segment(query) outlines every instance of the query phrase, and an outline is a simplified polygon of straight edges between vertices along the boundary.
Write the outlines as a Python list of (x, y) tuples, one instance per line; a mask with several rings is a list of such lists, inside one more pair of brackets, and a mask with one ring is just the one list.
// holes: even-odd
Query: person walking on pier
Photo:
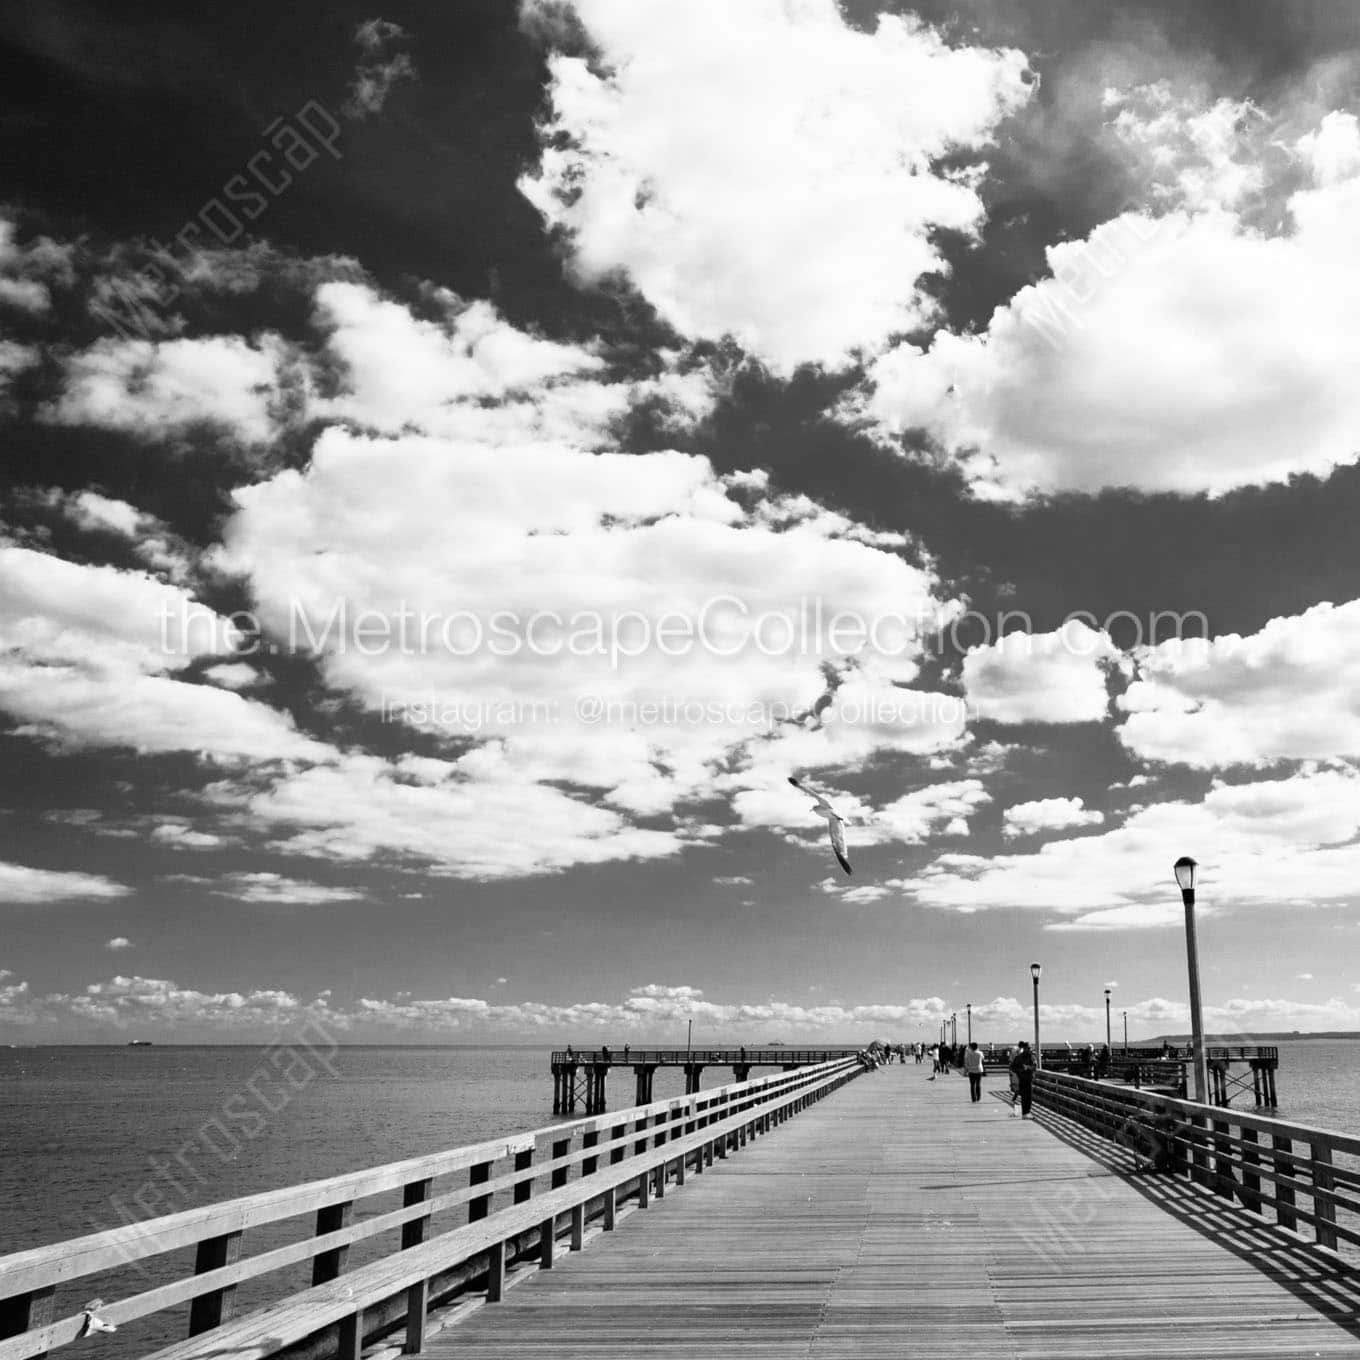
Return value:
[(962, 1049), (962, 1073), (968, 1078), (970, 1090), (970, 1100), (974, 1102), (980, 1100), (981, 1093), (980, 1088), (981, 1077), (985, 1071), (985, 1060), (977, 1043), (972, 1041)]
[[(1032, 1104), (1035, 1061), (1028, 1042), (1021, 1040), (1010, 1063), (1010, 1070), (1015, 1079), (1013, 1087), (1019, 1100), (1021, 1117), (1026, 1118), (1030, 1117)], [(1012, 1116), (1015, 1113), (1013, 1097)]]
[(969, 1081), (971, 1103), (981, 1102), (981, 1088), (985, 1067), (984, 1059), (977, 1042), (971, 1042), (964, 1055), (964, 1069)]

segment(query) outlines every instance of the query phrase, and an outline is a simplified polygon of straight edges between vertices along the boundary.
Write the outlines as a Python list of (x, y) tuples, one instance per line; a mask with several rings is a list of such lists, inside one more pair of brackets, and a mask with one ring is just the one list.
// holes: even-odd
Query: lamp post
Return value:
[(951, 1037), (950, 1039), (951, 1047), (957, 1047), (957, 1014), (956, 1012), (951, 1015)]
[(1104, 990), (1104, 994), (1106, 1014), (1106, 1048), (1112, 1051), (1111, 1028), (1111, 988), (1107, 986)]
[(1194, 914), (1197, 863), (1192, 857), (1181, 856), (1173, 867), (1176, 881), (1181, 890), (1185, 912), (1191, 1029), (1192, 1055), (1195, 1101), (1206, 1104), (1207, 1073), (1203, 1034), (1196, 936)]
[(1035, 962), (1030, 965), (1033, 987), (1034, 1046), (1034, 1059), (1036, 1068), (1042, 1067), (1042, 1053), (1040, 1045), (1039, 1000), (1039, 982), (1043, 964)]
[(1128, 1048), (1127, 1017), (1127, 1010), (1122, 1011), (1123, 1025), (1123, 1051), (1126, 1055)]
[(967, 1031), (967, 1041), (970, 1046), (972, 1041), (971, 1020), (971, 1003), (966, 1003)]

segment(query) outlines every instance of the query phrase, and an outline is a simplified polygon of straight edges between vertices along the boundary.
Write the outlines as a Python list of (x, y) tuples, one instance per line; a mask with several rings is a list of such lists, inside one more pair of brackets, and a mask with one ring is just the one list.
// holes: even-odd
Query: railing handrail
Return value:
[[(306, 1213), (322, 1205), (370, 1197), (415, 1181), (435, 1178), (529, 1150), (543, 1140), (568, 1138), (577, 1131), (594, 1132), (684, 1109), (722, 1090), (732, 1094), (758, 1091), (771, 1084), (784, 1081), (794, 1074), (771, 1074), (685, 1096), (674, 1096), (608, 1113), (542, 1126), (528, 1131), (278, 1189), (210, 1203), (0, 1257), (0, 1299), (80, 1275), (69, 1268), (73, 1259), (111, 1249), (118, 1252), (118, 1264), (141, 1259), (202, 1239), (201, 1229), (211, 1229), (210, 1236), (258, 1227)], [(12, 1270), (20, 1281), (20, 1288), (9, 1290)]]
[[(1336, 1153), (1360, 1158), (1360, 1137), (1162, 1094), (1156, 1094), (1062, 1073), (1036, 1073), (1035, 1094), (1039, 1103), (1109, 1138), (1127, 1141), (1131, 1136), (1146, 1156), (1169, 1159), (1163, 1170), (1186, 1170), (1194, 1180), (1222, 1195), (1239, 1198), (1247, 1208), (1261, 1215), (1273, 1210), (1276, 1226), (1296, 1232), (1300, 1219), (1312, 1225), (1317, 1245), (1335, 1251), (1340, 1240), (1360, 1247), (1360, 1170), (1336, 1163)], [(1346, 1223), (1338, 1222), (1339, 1211), (1351, 1216)]]
[(1239, 1124), (1243, 1127), (1295, 1140), (1321, 1144), (1346, 1154), (1360, 1156), (1360, 1135), (1354, 1135), (1259, 1115), (1230, 1107), (1196, 1102), (1187, 1098), (1117, 1086), (1064, 1073), (1044, 1072), (1048, 1076), (1078, 1082), (1102, 1092), (1114, 1092), (1137, 1103), (1170, 1109), (1188, 1116), (1206, 1116)]
[[(864, 1049), (849, 1047), (817, 1047), (791, 1048), (778, 1046), (688, 1048), (638, 1048), (609, 1046), (609, 1063), (622, 1065), (655, 1062), (690, 1061), (721, 1065), (744, 1062), (754, 1065), (771, 1065), (755, 1059), (768, 1057), (771, 1063), (830, 1061), (854, 1056)], [(603, 1047), (593, 1049), (553, 1050), (550, 1062), (556, 1065), (590, 1065), (606, 1062)]]
[[(407, 1224), (415, 1227), (437, 1212), (513, 1190), (515, 1205), (470, 1216), (491, 1221), (531, 1200), (533, 1180), (552, 1174), (553, 1195), (567, 1183), (571, 1170), (583, 1173), (575, 1183), (581, 1204), (597, 1197), (620, 1176), (625, 1182), (688, 1153), (697, 1134), (715, 1136), (855, 1073), (856, 1063), (838, 1060), (595, 1116), (279, 1190), (219, 1202), (0, 1258), (0, 1300), (31, 1300), (62, 1285), (196, 1242), (201, 1246), (253, 1228), (396, 1189), (423, 1186), (422, 1193), (399, 1210), (323, 1232), (319, 1217), (316, 1234), (249, 1258), (198, 1265), (197, 1273), (111, 1303), (101, 1311), (116, 1324), (234, 1288), (238, 1283), (310, 1257), (315, 1262), (369, 1236)], [(0, 1360), (24, 1360), (78, 1338), (78, 1314), (54, 1323), (45, 1319), (0, 1343)], [(480, 1167), (484, 1176), (431, 1199), (431, 1181), (447, 1172)], [(532, 1153), (542, 1139), (552, 1142), (551, 1160), (533, 1165)], [(512, 1156), (515, 1163), (493, 1180), (492, 1167)], [(616, 1134), (609, 1142), (597, 1140), (604, 1128)], [(437, 1243), (458, 1230), (454, 1228), (428, 1240)], [(380, 1262), (404, 1254), (393, 1249)]]

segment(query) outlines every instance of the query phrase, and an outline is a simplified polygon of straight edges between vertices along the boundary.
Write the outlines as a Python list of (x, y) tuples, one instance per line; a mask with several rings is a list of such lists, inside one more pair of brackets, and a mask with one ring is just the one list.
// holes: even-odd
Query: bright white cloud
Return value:
[(1353, 681), (1360, 664), (1360, 600), (1341, 605), (1319, 604), (1299, 615), (1273, 619), (1247, 638), (1232, 633), (1209, 640), (1170, 640), (1136, 654), (1136, 679), (1116, 702), (1128, 715), (1118, 730), (1123, 745), (1143, 759), (1212, 769), (1241, 765), (1264, 765), (1284, 759), (1329, 759), (1360, 755), (1360, 701)]
[(973, 717), (1002, 724), (1091, 722), (1105, 719), (1108, 704), (1106, 674), (1119, 655), (1105, 632), (1097, 632), (1075, 618), (1053, 632), (1036, 634), (1014, 630), (993, 643), (970, 648), (963, 659), (962, 678)]
[(314, 882), (289, 878), (273, 872), (255, 872), (241, 871), (224, 876), (215, 891), (217, 895), (252, 904), (279, 905), (323, 905), (332, 903), (362, 900), (364, 894), (358, 890), (320, 885)]
[(141, 573), (78, 564), (24, 548), (0, 545), (0, 708), (19, 722), (18, 732), (39, 735), (67, 746), (120, 746), (142, 751), (193, 751), (220, 758), (326, 758), (327, 750), (297, 733), (287, 716), (216, 687), (186, 683), (173, 677), (196, 658), (229, 650), (239, 636), (233, 627), (180, 590)]
[(73, 900), (107, 899), (126, 896), (132, 891), (129, 887), (108, 878), (87, 873), (46, 870), (0, 860), (0, 901), (16, 903), (46, 903)]
[(0, 215), (0, 305), (35, 314), (44, 314), (50, 310), (51, 300), (50, 284), (69, 285), (73, 278), (71, 262), (73, 247), (60, 245), (45, 237), (39, 237), (19, 245), (15, 220)]
[[(570, 243), (572, 273), (587, 284), (624, 276), (686, 337), (716, 339), (729, 335), (778, 370), (809, 361), (836, 366), (933, 316), (935, 308), (920, 287), (923, 278), (946, 268), (931, 236), (940, 228), (972, 233), (984, 217), (976, 172), (940, 170), (937, 162), (948, 153), (976, 151), (990, 142), (1000, 121), (1030, 95), (1022, 53), (948, 46), (937, 32), (911, 16), (879, 15), (872, 34), (848, 26), (833, 0), (655, 0), (572, 0), (600, 59), (549, 56), (551, 113), (543, 127), (538, 171), (520, 181), (523, 192)], [(551, 5), (526, 0), (529, 18)]]
[[(960, 458), (979, 494), (1015, 498), (1031, 492), (1092, 491), (1111, 486), (1214, 494), (1352, 463), (1360, 449), (1360, 337), (1352, 321), (1360, 307), (1360, 258), (1352, 248), (1360, 210), (1360, 125), (1351, 113), (1332, 113), (1308, 136), (1283, 149), (1252, 137), (1261, 164), (1242, 163), (1234, 111), (1221, 105), (1195, 113), (1170, 105), (1152, 120), (1126, 118), (1126, 137), (1161, 167), (1152, 209), (1131, 209), (1095, 228), (1084, 241), (1063, 242), (1048, 249), (1049, 274), (996, 310), (987, 329), (977, 334), (938, 333), (927, 351), (905, 344), (876, 362), (870, 373), (871, 393), (853, 409), (889, 434), (921, 427)], [(1285, 196), (1285, 229), (1272, 235), (1242, 205), (1260, 186), (1260, 165), (1283, 156), (1303, 186)]]
[(653, 380), (614, 381), (598, 346), (562, 344), (518, 330), (506, 322), (489, 301), (466, 303), (444, 289), (430, 291), (441, 319), (425, 320), (362, 283), (331, 281), (316, 290), (316, 322), (324, 337), (324, 360), (341, 375), (341, 390), (330, 399), (311, 392), (309, 414), (360, 423), (369, 430), (395, 435), (417, 431), (483, 443), (555, 441), (583, 448), (611, 442), (610, 427), (641, 401), (659, 401), (680, 425), (708, 412), (713, 394), (705, 374), (669, 372)]
[(1198, 910), (1201, 915), (1260, 905), (1323, 906), (1357, 901), (1360, 865), (1360, 772), (1346, 770), (1308, 770), (1284, 779), (1232, 785), (1217, 782), (1200, 803), (1166, 802), (1138, 809), (1117, 828), (1098, 834), (1044, 843), (1035, 853), (998, 855), (942, 854), (918, 877), (895, 885), (925, 906), (968, 911), (1005, 908), (1044, 910), (1064, 918), (1055, 928), (1095, 929), (1170, 926), (1184, 919), (1170, 869), (1176, 856), (1191, 848), (1202, 864)]
[[(307, 1060), (334, 1074), (330, 1059), (339, 1040), (460, 1036), (468, 1038), (531, 1038), (544, 1043), (656, 1042), (670, 1039), (687, 1022), (746, 1044), (795, 1039), (869, 1042), (870, 1038), (913, 1038), (922, 1029), (933, 1031), (954, 1009), (939, 997), (913, 998), (903, 1003), (861, 1002), (807, 1006), (772, 998), (760, 1001), (713, 1000), (694, 987), (653, 984), (633, 989), (625, 998), (555, 1003), (532, 1000), (502, 1003), (479, 997), (415, 997), (405, 991), (388, 997), (364, 997), (347, 1007), (332, 1006), (329, 991), (306, 1003), (288, 991), (244, 988), (234, 991), (208, 992), (163, 979), (120, 975), (73, 992), (35, 995), (27, 982), (10, 983), (0, 970), (0, 1023), (28, 1027), (42, 1024), (48, 1034), (63, 1023), (117, 1034), (129, 1031), (173, 1039), (187, 1034), (283, 1037)], [(1360, 1029), (1360, 1005), (1334, 998), (1319, 1002), (1231, 997), (1205, 1006), (1206, 1028), (1220, 1034), (1292, 1029)], [(1010, 1042), (1031, 1032), (1031, 1001), (1001, 996), (972, 1005), (974, 1032), (985, 1040)], [(1103, 1041), (1105, 1007), (1044, 1003), (1040, 1007), (1041, 1022), (1047, 1032)], [(1131, 1038), (1188, 1028), (1186, 1004), (1154, 997), (1127, 1002)]]
[(253, 342), (237, 335), (152, 341), (103, 339), (65, 361), (65, 391), (46, 411), (47, 418), (59, 424), (90, 425), (131, 432), (150, 440), (162, 440), (199, 423), (223, 429), (245, 444), (264, 444), (277, 433), (289, 411), (288, 387), (302, 379), (293, 369), (290, 353), (279, 337), (266, 335)]
[(1086, 809), (1080, 797), (1069, 797), (1029, 801), (1011, 806), (1004, 813), (1003, 834), (1008, 837), (1028, 835), (1080, 826), (1098, 825), (1104, 822), (1104, 815), (1100, 811)]
[(683, 832), (638, 828), (610, 809), (517, 774), (493, 753), (474, 754), (455, 762), (408, 759), (393, 762), (353, 755), (328, 766), (288, 772), (257, 791), (244, 784), (222, 784), (212, 794), (218, 803), (243, 809), (254, 823), (288, 835), (277, 847), (285, 852), (345, 861), (393, 857), (408, 858), (463, 877), (488, 880), (558, 871), (576, 864), (663, 857), (677, 853), (688, 839)]
[(107, 950), (115, 952), (123, 951), (133, 947), (131, 942), (127, 937), (117, 936), (107, 940), (104, 947)]

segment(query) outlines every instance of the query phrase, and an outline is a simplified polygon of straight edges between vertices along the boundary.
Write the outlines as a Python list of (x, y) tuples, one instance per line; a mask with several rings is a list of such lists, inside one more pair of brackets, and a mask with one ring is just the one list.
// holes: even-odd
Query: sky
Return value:
[[(1102, 1040), (1108, 987), (1115, 1039), (1187, 1028), (1186, 941), (1173, 860), (1200, 861), (1197, 917), (1206, 1026), (1221, 1033), (1360, 1028), (1360, 560), (1360, 330), (1360, 12), (1322, 0), (934, 0), (914, 6), (858, 0), (468, 0), (458, 5), (184, 6), (153, 0), (119, 16), (76, 0), (30, 0), (0, 18), (0, 1042), (265, 1042), (322, 1022), (343, 1042), (684, 1042), (846, 1041), (931, 1039), (944, 1017), (1000, 1043), (1030, 1032), (1034, 960), (1045, 1039)], [(790, 776), (825, 794), (844, 821), (852, 874), (837, 867), (822, 819)]]

